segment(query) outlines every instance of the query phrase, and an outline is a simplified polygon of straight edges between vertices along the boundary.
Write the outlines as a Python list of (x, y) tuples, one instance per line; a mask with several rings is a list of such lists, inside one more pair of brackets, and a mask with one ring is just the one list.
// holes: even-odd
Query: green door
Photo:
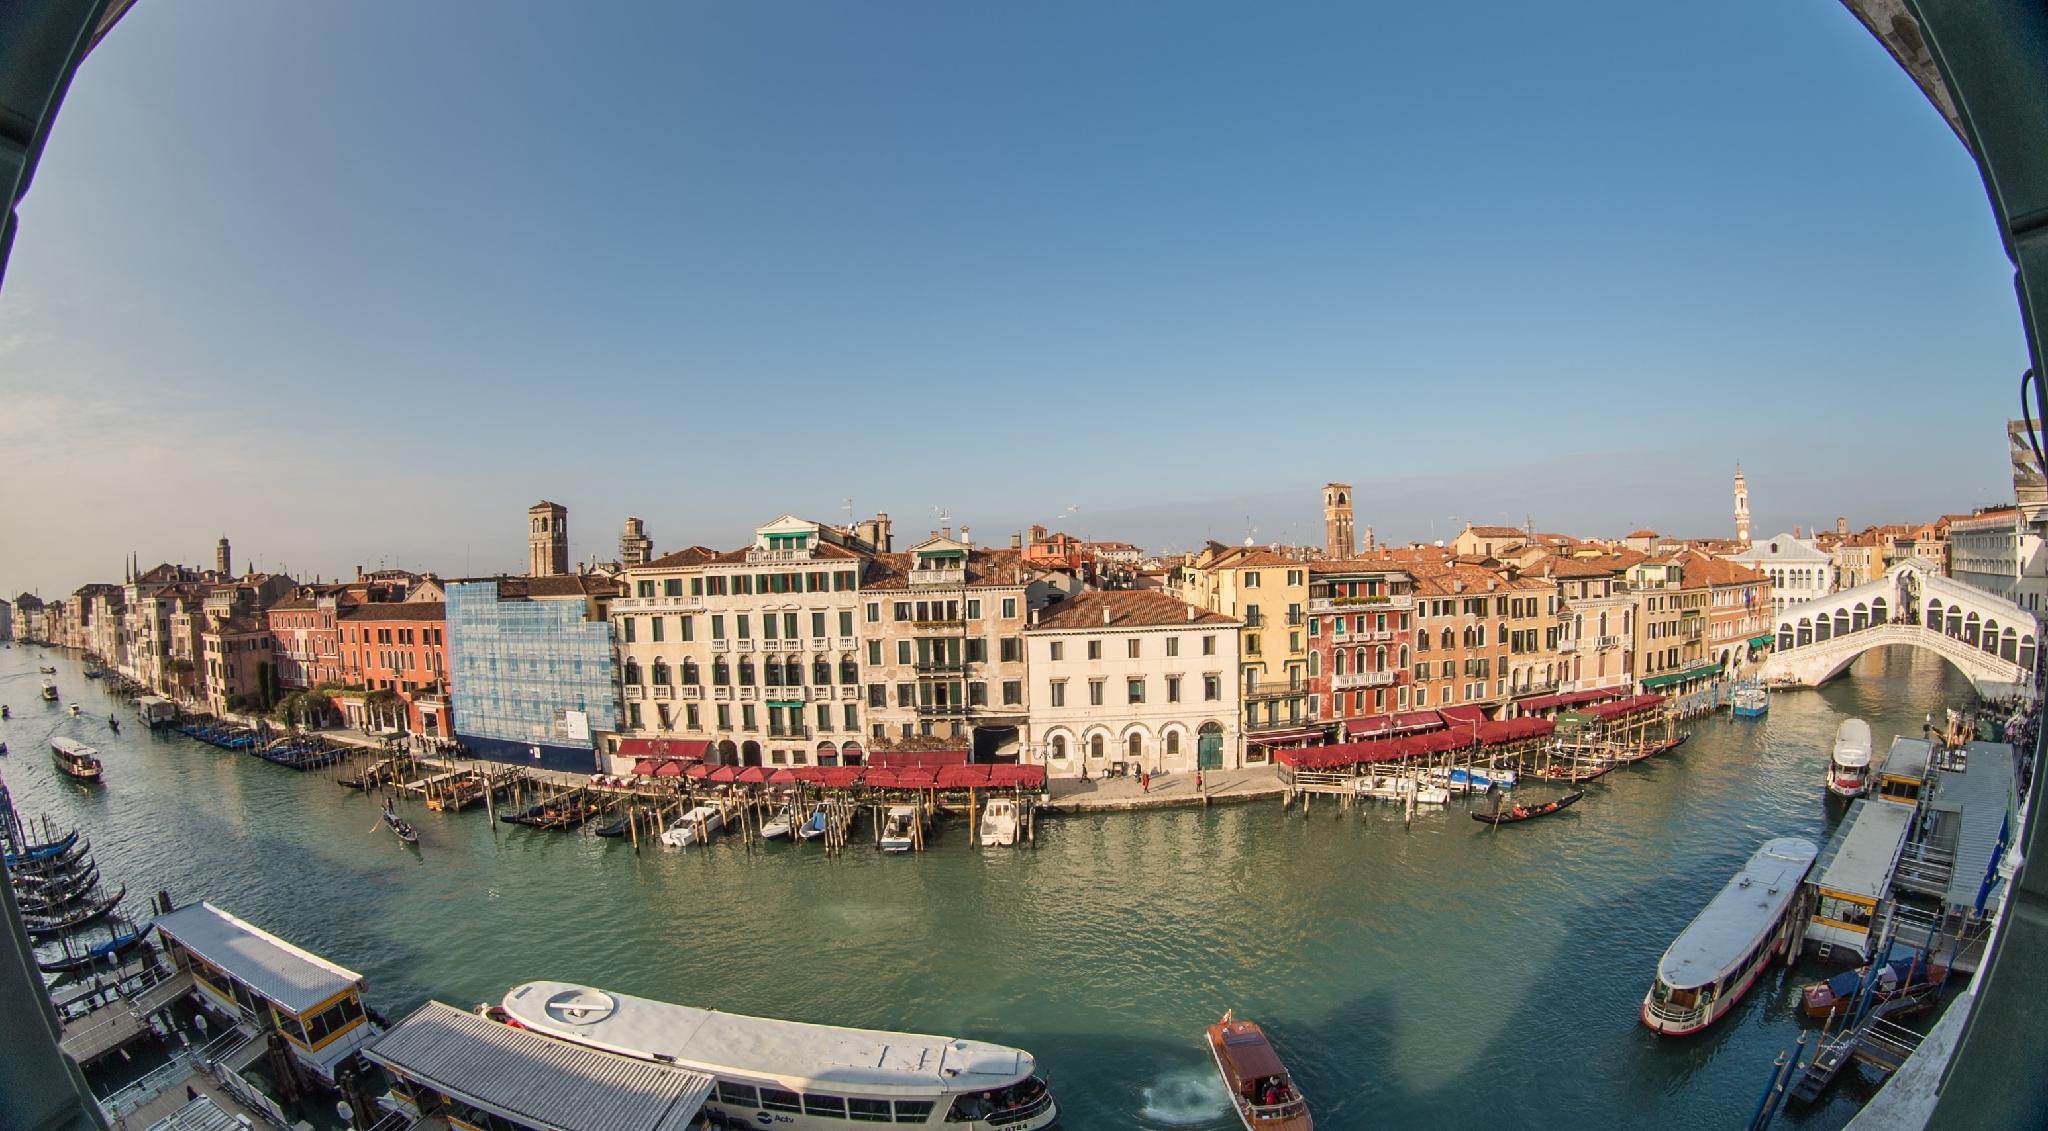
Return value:
[(1204, 733), (1198, 737), (1198, 768), (1206, 770), (1219, 769), (1223, 767), (1222, 735), (1215, 733)]

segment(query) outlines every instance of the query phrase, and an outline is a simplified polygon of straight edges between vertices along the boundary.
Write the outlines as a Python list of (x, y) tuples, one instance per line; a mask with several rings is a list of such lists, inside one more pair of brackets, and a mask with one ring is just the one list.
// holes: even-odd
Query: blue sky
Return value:
[(644, 516), (659, 548), (731, 543), (784, 510), (828, 520), (881, 509), (918, 534), (943, 510), (990, 541), (1035, 521), (1159, 547), (1320, 536), (1319, 485), (1349, 479), (1381, 539), (1442, 538), (1467, 519), (1595, 533), (1725, 533), (1733, 465), (1747, 468), (1759, 527), (1922, 518), (2010, 497), (2001, 435), (2025, 356), (2010, 280), (1973, 162), (1901, 71), (1838, 4), (1740, 0), (1713, 8), (1606, 1), (1565, 5), (753, 3), (596, 6), (409, 2), (300, 5), (210, 0), (138, 5), (80, 73), (30, 193), (0, 302), (0, 588), (58, 590), (117, 574), (124, 555), (202, 561), (222, 531), (248, 556), (307, 575), (390, 561), (451, 574), (522, 568), (525, 505), (544, 496), (569, 505), (576, 557), (612, 556), (623, 516)]

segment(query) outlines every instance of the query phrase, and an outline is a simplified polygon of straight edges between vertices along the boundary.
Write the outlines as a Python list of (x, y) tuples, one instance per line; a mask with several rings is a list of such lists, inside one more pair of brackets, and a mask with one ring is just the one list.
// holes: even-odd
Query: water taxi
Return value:
[(916, 847), (914, 828), (917, 813), (913, 807), (899, 804), (887, 810), (880, 836), (879, 845), (883, 852), (908, 852)]
[(1766, 714), (1769, 708), (1769, 691), (1758, 681), (1744, 681), (1736, 687), (1731, 696), (1731, 707), (1733, 715), (1737, 717), (1761, 717)]
[(1232, 1012), (1226, 1012), (1219, 1022), (1207, 1028), (1206, 1039), (1236, 1111), (1246, 1131), (1312, 1131), (1312, 1121), (1304, 1098), (1292, 1082), (1289, 1074), (1257, 1022), (1234, 1019)]
[(52, 680), (44, 679), (41, 685), (40, 692), (41, 698), (47, 702), (56, 702), (59, 698), (59, 693)]
[(980, 823), (980, 844), (985, 847), (1013, 846), (1016, 842), (1019, 824), (1019, 815), (1015, 801), (1008, 798), (991, 798), (985, 804)]
[(886, 1032), (739, 1015), (645, 999), (564, 982), (530, 982), (512, 988), (502, 1000), (502, 1017), (511, 1024), (596, 1049), (712, 1075), (718, 1083), (705, 1109), (729, 1123), (791, 1129), (841, 1129), (850, 1122), (943, 1127), (956, 1131), (1037, 1131), (1057, 1124), (1059, 1111), (1029, 1052), (992, 1043), (918, 1034)]
[(708, 843), (712, 836), (723, 827), (723, 813), (715, 806), (699, 804), (677, 819), (676, 823), (661, 834), (661, 842), (670, 847), (681, 848)]
[(1826, 779), (1827, 790), (1832, 794), (1845, 800), (1859, 797), (1869, 788), (1872, 745), (1870, 728), (1864, 720), (1853, 718), (1842, 722), (1838, 728)]
[(1656, 979), (1641, 1005), (1642, 1022), (1659, 1035), (1685, 1035), (1703, 1030), (1733, 1009), (1772, 958), (1783, 953), (1797, 924), (1790, 912), (1819, 850), (1809, 840), (1789, 837), (1767, 840), (1670, 946), (1660, 960)]
[(54, 762), (60, 771), (76, 780), (97, 784), (103, 780), (102, 766), (95, 749), (75, 740), (60, 736), (53, 736), (50, 741)]

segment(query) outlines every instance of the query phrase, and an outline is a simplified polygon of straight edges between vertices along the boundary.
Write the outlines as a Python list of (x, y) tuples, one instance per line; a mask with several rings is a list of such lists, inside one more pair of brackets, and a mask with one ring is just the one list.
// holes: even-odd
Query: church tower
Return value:
[(1736, 541), (1740, 547), (1746, 549), (1751, 545), (1751, 525), (1748, 494), (1745, 477), (1739, 464), (1735, 474), (1733, 487)]
[(529, 576), (538, 577), (568, 574), (568, 545), (566, 507), (544, 500), (529, 508)]
[(1351, 498), (1352, 490), (1350, 484), (1328, 483), (1323, 492), (1326, 532), (1326, 557), (1335, 560), (1348, 560), (1355, 557), (1354, 520)]
[(227, 536), (223, 535), (217, 542), (216, 553), (216, 570), (223, 579), (228, 579), (233, 577), (231, 566), (231, 551), (230, 542)]
[(628, 517), (625, 521), (624, 528), (620, 541), (620, 561), (623, 566), (630, 567), (645, 565), (652, 557), (652, 541), (646, 534), (643, 521), (637, 517)]

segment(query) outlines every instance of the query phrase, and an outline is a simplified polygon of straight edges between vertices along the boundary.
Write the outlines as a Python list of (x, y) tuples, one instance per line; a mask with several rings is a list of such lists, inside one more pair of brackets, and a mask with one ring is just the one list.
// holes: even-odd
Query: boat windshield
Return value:
[(958, 1095), (946, 1117), (948, 1123), (985, 1122), (993, 1126), (1002, 1126), (1026, 1120), (1045, 1110), (1052, 1102), (1045, 1082), (1036, 1075), (1008, 1086)]

